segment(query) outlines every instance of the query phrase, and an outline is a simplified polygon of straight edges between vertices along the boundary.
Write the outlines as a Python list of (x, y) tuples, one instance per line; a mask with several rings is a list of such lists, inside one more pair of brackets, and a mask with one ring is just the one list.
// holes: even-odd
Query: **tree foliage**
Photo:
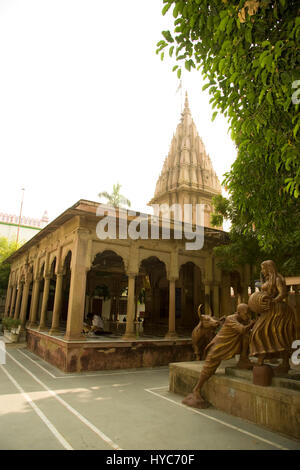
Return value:
[(105, 191), (99, 193), (98, 195), (101, 199), (103, 196), (106, 200), (107, 198), (107, 204), (116, 208), (119, 207), (123, 207), (124, 205), (129, 207), (131, 206), (131, 202), (125, 197), (120, 194), (121, 185), (118, 183), (113, 185), (113, 189), (112, 193), (109, 193)]
[[(295, 212), (291, 211), (291, 206), (288, 204), (278, 207), (278, 224), (275, 231), (264, 223), (264, 218), (257, 226), (252, 222), (252, 218), (249, 213), (241, 213), (232, 197), (228, 199), (220, 195), (213, 198), (215, 212), (212, 216), (212, 224), (218, 226), (226, 219), (231, 221), (231, 228), (229, 234), (230, 243), (226, 245), (216, 247), (214, 251), (218, 258), (220, 267), (227, 271), (233, 271), (240, 266), (247, 264), (252, 265), (254, 276), (258, 276), (260, 271), (260, 265), (263, 260), (270, 259), (274, 260), (281, 273), (286, 276), (300, 274), (300, 212), (299, 207)], [(265, 239), (269, 240), (273, 232), (273, 243), (266, 244)], [(286, 218), (286, 223), (280, 224), (282, 212), (284, 212), (283, 219)], [(263, 207), (266, 212), (270, 209), (267, 201)], [(291, 203), (291, 199), (287, 198)]]
[(300, 142), (299, 138), (300, 115), (299, 111), (300, 85), (299, 45), (300, 31), (299, 2), (295, 0), (164, 0), (163, 15), (173, 6), (174, 32), (163, 31), (163, 40), (159, 41), (157, 51), (162, 53), (166, 47), (179, 63), (174, 68), (180, 78), (181, 70), (179, 64), (183, 61), (186, 69), (200, 68), (207, 82), (203, 88), (209, 88), (214, 119), (219, 109), (228, 119), (232, 137), (238, 148), (238, 157), (225, 177), (224, 183), (229, 191), (231, 208), (236, 215), (231, 214), (236, 225), (233, 229), (238, 234), (255, 239), (262, 253), (276, 253), (279, 249), (287, 256), (291, 264), (298, 264), (289, 257), (290, 253), (299, 249)]
[(10, 241), (5, 237), (0, 237), (0, 295), (4, 294), (7, 288), (10, 271), (10, 265), (4, 261), (15, 251), (16, 251), (19, 246), (16, 242)]
[[(299, 46), (300, 30), (299, 3), (295, 0), (164, 0), (163, 15), (173, 6), (174, 32), (162, 31), (164, 39), (158, 42), (157, 54), (168, 46), (170, 56), (175, 55), (177, 61), (183, 61), (187, 70), (199, 66), (208, 83), (203, 87), (210, 90), (212, 107), (217, 109), (212, 116), (215, 117), (218, 109), (228, 117), (233, 138), (238, 146), (238, 158), (244, 161), (250, 154), (253, 158), (262, 156), (274, 165), (274, 172), (284, 168), (286, 172), (284, 183), (285, 189), (296, 198), (300, 195), (300, 172), (299, 157), (300, 151), (299, 134), (300, 121), (299, 106), (300, 82)], [(176, 64), (175, 69), (180, 77), (181, 68)], [(226, 180), (229, 187), (231, 183), (230, 174)], [(238, 171), (237, 165), (234, 171)]]

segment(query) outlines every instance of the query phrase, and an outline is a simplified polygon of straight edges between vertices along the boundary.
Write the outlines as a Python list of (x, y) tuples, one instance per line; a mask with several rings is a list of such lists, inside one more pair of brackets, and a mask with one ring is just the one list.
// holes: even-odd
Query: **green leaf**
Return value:
[(272, 92), (270, 90), (267, 94), (266, 98), (270, 105), (274, 105), (273, 104)]
[(174, 42), (174, 40), (170, 32), (171, 31), (162, 31), (162, 34), (167, 41), (170, 42)]
[(270, 46), (271, 44), (269, 40), (264, 40), (266, 41), (263, 41), (261, 45), (263, 48), (267, 46)]
[(173, 14), (174, 18), (177, 18), (179, 12), (180, 6), (180, 5), (177, 1), (177, 4), (176, 2), (173, 10)]
[(163, 7), (162, 11), (162, 15), (165, 15), (171, 6), (172, 4), (172, 2), (171, 2), (167, 4)]
[(251, 29), (247, 28), (245, 32), (245, 38), (247, 42), (252, 43), (252, 34)]
[(219, 28), (217, 28), (221, 31), (225, 31), (227, 23), (228, 23), (229, 17), (230, 16), (225, 16), (221, 21), (219, 25)]

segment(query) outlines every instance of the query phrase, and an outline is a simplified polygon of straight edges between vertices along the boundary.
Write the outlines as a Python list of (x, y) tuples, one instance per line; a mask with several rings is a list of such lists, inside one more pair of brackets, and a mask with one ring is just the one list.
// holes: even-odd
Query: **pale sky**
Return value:
[[(105, 190), (110, 192), (114, 183), (122, 184), (121, 193), (131, 200), (133, 210), (152, 213), (146, 203), (151, 199), (181, 113), (181, 94), (176, 92), (179, 82), (171, 67), (176, 63), (169, 58), (162, 62), (155, 52), (157, 42), (162, 39), (161, 31), (172, 28), (172, 13), (162, 17), (163, 0), (0, 0), (0, 149), (2, 174), (0, 189), (0, 211), (19, 215), (22, 187), (26, 188), (22, 215), (40, 218), (46, 209), (51, 220), (80, 199), (99, 201), (98, 193)], [(183, 73), (183, 87), (188, 93), (192, 115), (220, 182), (236, 157), (235, 147), (228, 133), (228, 123), (221, 115), (211, 122), (213, 111), (209, 103), (210, 95), (202, 89), (203, 83), (200, 71), (187, 72)]]

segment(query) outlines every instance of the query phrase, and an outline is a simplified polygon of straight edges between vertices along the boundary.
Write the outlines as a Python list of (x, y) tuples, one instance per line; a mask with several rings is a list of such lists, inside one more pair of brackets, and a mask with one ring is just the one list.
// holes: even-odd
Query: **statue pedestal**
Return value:
[[(253, 422), (274, 431), (282, 433), (292, 438), (300, 439), (300, 372), (296, 370), (283, 377), (273, 377), (271, 386), (253, 385), (253, 371), (235, 369), (236, 361), (223, 361), (223, 362), (215, 374), (204, 385), (201, 392), (202, 397), (214, 407), (228, 413)], [(185, 397), (191, 393), (197, 382), (204, 362), (200, 361), (175, 363), (169, 365), (169, 388), (171, 392), (177, 393)]]
[(263, 386), (270, 386), (272, 383), (272, 379), (274, 375), (273, 368), (269, 365), (255, 365), (253, 368), (253, 384)]

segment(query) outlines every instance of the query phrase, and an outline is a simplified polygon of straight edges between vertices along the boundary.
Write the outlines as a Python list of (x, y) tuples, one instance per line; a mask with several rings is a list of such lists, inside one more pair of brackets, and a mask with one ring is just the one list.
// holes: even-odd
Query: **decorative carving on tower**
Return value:
[(213, 211), (212, 202), (212, 197), (221, 193), (221, 186), (218, 178), (213, 168), (211, 160), (198, 133), (197, 129), (190, 112), (187, 93), (186, 92), (184, 109), (182, 113), (181, 120), (172, 139), (168, 155), (165, 159), (161, 173), (156, 184), (155, 192), (154, 196), (148, 205), (167, 204), (171, 206), (174, 204), (179, 204), (183, 210), (183, 204), (193, 204), (192, 222), (196, 223), (196, 217), (195, 210), (196, 204), (205, 204), (204, 217), (204, 226), (211, 227), (210, 220), (210, 216)]

